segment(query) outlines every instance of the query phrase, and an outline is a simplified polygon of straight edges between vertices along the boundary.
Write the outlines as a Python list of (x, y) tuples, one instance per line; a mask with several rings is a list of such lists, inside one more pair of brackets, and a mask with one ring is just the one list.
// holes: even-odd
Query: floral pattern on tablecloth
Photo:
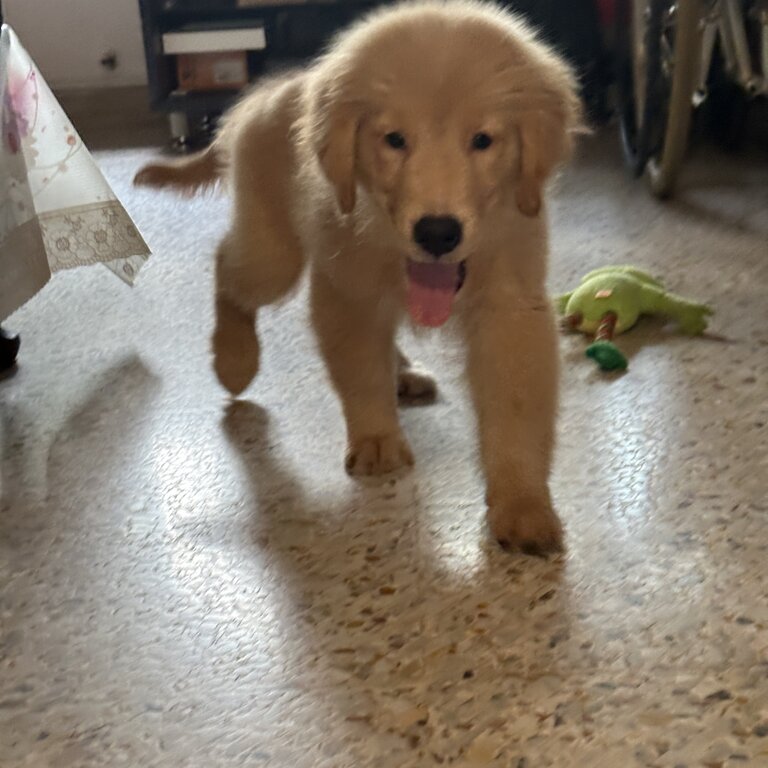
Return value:
[[(23, 273), (23, 266), (16, 259), (32, 262), (36, 259), (47, 258), (51, 272), (101, 262), (130, 285), (149, 254), (149, 249), (41, 75), (11, 29), (5, 25), (0, 36), (0, 256), (14, 260), (14, 273)], [(10, 236), (20, 227), (33, 220), (39, 227), (46, 253), (2, 253), (3, 245), (11, 243)], [(29, 298), (7, 280), (0, 285), (3, 292), (3, 306), (17, 307)]]

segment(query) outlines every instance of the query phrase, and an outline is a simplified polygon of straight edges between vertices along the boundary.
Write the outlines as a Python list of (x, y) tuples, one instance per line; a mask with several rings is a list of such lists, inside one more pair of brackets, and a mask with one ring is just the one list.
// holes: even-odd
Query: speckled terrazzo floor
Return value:
[(133, 292), (100, 268), (61, 275), (9, 323), (24, 334), (20, 369), (0, 384), (2, 503), (0, 507), (0, 766), (211, 768), (222, 766), (419, 768), (431, 765), (587, 768), (768, 766), (768, 301), (768, 161), (765, 156), (730, 159), (703, 153), (689, 168), (677, 202), (659, 205), (619, 167), (615, 137), (601, 134), (585, 144), (582, 159), (560, 182), (553, 208), (552, 290), (564, 289), (590, 267), (629, 260), (666, 276), (673, 287), (717, 304), (713, 329), (729, 341), (685, 340), (647, 322), (622, 342), (633, 358), (624, 377), (604, 378), (583, 357), (583, 339), (565, 337), (561, 437), (552, 488), (567, 526), (568, 555), (550, 562), (502, 553), (485, 536), (481, 488), (455, 351), (438, 335), (405, 345), (438, 373), (442, 391), (438, 404), (402, 414), (419, 462), (414, 473), (394, 484), (357, 486), (342, 472), (343, 424), (304, 323), (302, 302), (293, 302), (264, 316), (264, 372), (243, 401), (229, 405), (207, 365), (207, 338), (211, 322), (211, 249), (227, 218), (225, 200), (183, 202), (130, 189), (127, 179), (150, 150), (111, 151), (98, 156), (156, 253)]

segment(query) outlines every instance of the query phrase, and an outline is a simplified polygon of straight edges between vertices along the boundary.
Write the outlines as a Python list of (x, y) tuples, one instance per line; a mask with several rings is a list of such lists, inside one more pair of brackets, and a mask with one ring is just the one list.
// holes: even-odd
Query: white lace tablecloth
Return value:
[(0, 103), (2, 135), (0, 139), (0, 320), (4, 319), (40, 290), (55, 271), (102, 262), (130, 286), (149, 254), (149, 249), (37, 69), (12, 30), (5, 24), (0, 34)]

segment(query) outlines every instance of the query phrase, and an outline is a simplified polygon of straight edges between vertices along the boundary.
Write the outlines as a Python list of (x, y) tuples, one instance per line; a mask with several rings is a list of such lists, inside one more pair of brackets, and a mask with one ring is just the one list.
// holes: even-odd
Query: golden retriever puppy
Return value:
[(258, 309), (285, 297), (308, 266), (313, 325), (333, 383), (343, 406), (348, 438), (347, 469), (351, 474), (378, 475), (412, 464), (413, 456), (398, 421), (398, 394), (430, 394), (434, 386), (430, 378), (412, 367), (395, 346), (396, 329), (407, 313), (416, 324), (435, 327), (447, 322), (466, 341), (466, 368), (476, 411), (491, 531), (502, 544), (533, 552), (560, 549), (563, 535), (548, 489), (557, 401), (558, 370), (555, 329), (546, 292), (547, 230), (543, 187), (557, 165), (568, 156), (581, 115), (571, 70), (514, 16), (491, 5), (451, 0), (394, 6), (375, 12), (344, 33), (312, 67), (256, 87), (226, 116), (210, 149), (176, 164), (148, 166), (137, 174), (136, 183), (190, 190), (225, 180), (234, 199), (231, 226), (217, 252), (214, 366), (221, 383), (232, 393), (241, 393), (259, 370), (259, 342), (255, 326)]

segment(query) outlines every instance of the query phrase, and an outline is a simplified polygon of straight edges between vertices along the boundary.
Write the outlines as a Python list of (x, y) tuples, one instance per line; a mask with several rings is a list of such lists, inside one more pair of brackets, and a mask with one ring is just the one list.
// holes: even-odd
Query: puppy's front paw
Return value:
[(252, 332), (239, 334), (235, 337), (218, 329), (213, 336), (214, 370), (221, 384), (233, 395), (238, 395), (246, 388), (257, 374), (259, 367), (260, 350), (257, 336)]
[(489, 506), (487, 516), (489, 526), (494, 537), (506, 549), (515, 549), (530, 555), (543, 555), (547, 553), (563, 551), (563, 531), (561, 522), (546, 497), (539, 498), (530, 496), (503, 503), (493, 503)]
[(346, 458), (346, 469), (349, 474), (355, 476), (374, 476), (389, 473), (406, 466), (412, 466), (414, 462), (413, 455), (410, 448), (404, 438), (399, 433), (380, 436), (369, 436), (356, 439), (351, 442)]

